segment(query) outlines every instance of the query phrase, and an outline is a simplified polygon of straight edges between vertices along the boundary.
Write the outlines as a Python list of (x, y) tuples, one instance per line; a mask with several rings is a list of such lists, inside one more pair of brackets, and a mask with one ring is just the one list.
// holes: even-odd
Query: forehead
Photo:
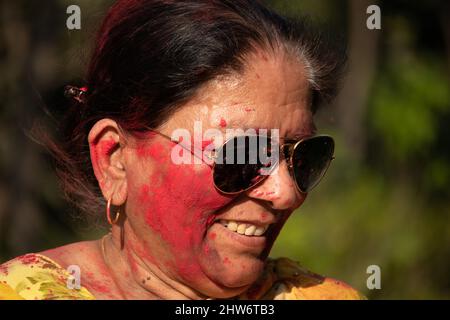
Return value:
[(296, 136), (309, 135), (313, 133), (314, 127), (310, 103), (310, 90), (305, 74), (305, 68), (299, 60), (282, 54), (272, 54), (260, 52), (249, 56), (247, 65), (243, 74), (219, 77), (205, 85), (189, 103), (179, 109), (161, 128), (167, 135), (172, 130), (182, 128), (193, 131), (195, 121), (201, 122), (203, 129), (213, 128), (223, 130), (232, 128), (279, 129), (281, 136)]

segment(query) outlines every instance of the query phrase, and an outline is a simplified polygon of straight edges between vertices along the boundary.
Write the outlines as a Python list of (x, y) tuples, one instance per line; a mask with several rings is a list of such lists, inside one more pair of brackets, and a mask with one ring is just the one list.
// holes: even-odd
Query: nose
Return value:
[(278, 210), (295, 209), (299, 207), (306, 198), (306, 194), (303, 194), (298, 191), (294, 181), (290, 174), (285, 159), (278, 164), (278, 168), (261, 183), (247, 192), (248, 197), (265, 201), (270, 203), (271, 207)]

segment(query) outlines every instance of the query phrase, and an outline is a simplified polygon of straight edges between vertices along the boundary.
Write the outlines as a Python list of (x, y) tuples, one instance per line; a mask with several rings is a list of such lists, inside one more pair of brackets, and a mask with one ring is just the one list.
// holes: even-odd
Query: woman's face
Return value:
[[(306, 196), (298, 192), (286, 166), (286, 162), (282, 158), (278, 171), (250, 190), (236, 196), (223, 195), (214, 188), (211, 167), (204, 163), (176, 165), (172, 162), (171, 153), (175, 144), (160, 135), (150, 133), (143, 138), (134, 140), (124, 152), (126, 166), (127, 198), (125, 210), (130, 224), (139, 242), (137, 254), (146, 261), (155, 265), (173, 280), (181, 282), (209, 296), (226, 298), (241, 293), (258, 278), (263, 269), (264, 262), (281, 228), (292, 212), (302, 204)], [(234, 128), (279, 129), (280, 137), (303, 137), (312, 135), (315, 131), (310, 106), (309, 89), (302, 64), (281, 54), (276, 57), (260, 52), (252, 57), (244, 75), (215, 80), (201, 90), (194, 99), (176, 112), (158, 131), (170, 137), (175, 129), (186, 129), (194, 136), (194, 125), (196, 121), (201, 123), (203, 132), (214, 127), (225, 134), (225, 130)], [(267, 228), (262, 236), (250, 236), (242, 235), (221, 224), (221, 220), (229, 222)]]

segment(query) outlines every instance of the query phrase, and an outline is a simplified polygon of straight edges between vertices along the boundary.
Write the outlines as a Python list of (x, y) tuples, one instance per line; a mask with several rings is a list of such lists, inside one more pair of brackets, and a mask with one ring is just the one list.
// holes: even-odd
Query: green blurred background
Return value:
[[(272, 256), (289, 256), (316, 272), (346, 281), (372, 299), (450, 299), (450, 125), (450, 7), (446, 1), (288, 0), (264, 1), (280, 12), (291, 16), (307, 14), (346, 36), (349, 44), (349, 71), (341, 93), (335, 103), (320, 110), (316, 120), (320, 132), (334, 135), (337, 140), (337, 157), (323, 183), (309, 195), (308, 200), (290, 219), (273, 249)], [(42, 149), (26, 136), (34, 118), (43, 116), (46, 104), (50, 109), (55, 96), (60, 96), (64, 85), (82, 77), (96, 29), (112, 0), (46, 0), (0, 0), (0, 262), (21, 254), (58, 246), (84, 239), (95, 239), (106, 230), (101, 223), (88, 223), (76, 216), (63, 200), (49, 158)], [(80, 5), (82, 12), (82, 30), (69, 31), (66, 27), (66, 7), (72, 4)], [(372, 4), (379, 4), (382, 16), (382, 30), (366, 29), (366, 8)], [(368, 265), (378, 265), (381, 269), (381, 290), (369, 290), (366, 285)]]

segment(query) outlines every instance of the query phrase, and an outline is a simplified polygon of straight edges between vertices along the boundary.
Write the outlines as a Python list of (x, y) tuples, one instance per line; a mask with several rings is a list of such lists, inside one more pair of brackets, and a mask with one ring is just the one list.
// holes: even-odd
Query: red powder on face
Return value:
[(139, 197), (138, 199), (141, 204), (145, 204), (149, 199), (149, 192), (150, 188), (148, 184), (147, 186), (146, 184), (142, 186), (140, 190)]
[(217, 235), (215, 235), (217, 234), (213, 232), (209, 234), (209, 238), (213, 240), (215, 239)]
[(221, 118), (220, 122), (219, 126), (220, 124), (220, 127), (224, 128), (227, 127), (227, 123), (225, 119)]
[(215, 141), (212, 140), (206, 140), (202, 141), (202, 147), (201, 145), (202, 151), (203, 151)]
[(247, 107), (245, 109), (246, 112), (252, 112), (257, 111), (253, 108)]
[(137, 155), (141, 158), (151, 158), (159, 162), (163, 162), (167, 159), (165, 153), (164, 155), (165, 150), (162, 144), (152, 144), (151, 148), (148, 145), (144, 144), (139, 144), (137, 148)]
[(223, 259), (223, 263), (226, 264), (231, 264), (231, 262), (228, 257), (226, 257)]
[[(163, 240), (170, 250), (171, 256), (169, 267), (173, 269), (187, 281), (197, 279), (203, 273), (196, 254), (200, 248), (211, 253), (209, 249), (205, 249), (204, 238), (208, 228), (214, 221), (214, 212), (231, 201), (233, 197), (221, 195), (214, 187), (211, 169), (208, 165), (176, 165), (171, 160), (171, 144), (152, 142), (145, 146), (145, 151), (137, 150), (141, 155), (158, 163), (158, 169), (150, 176), (145, 184), (139, 187), (136, 199), (145, 215), (144, 219), (149, 227)], [(210, 239), (216, 236), (210, 235)]]

